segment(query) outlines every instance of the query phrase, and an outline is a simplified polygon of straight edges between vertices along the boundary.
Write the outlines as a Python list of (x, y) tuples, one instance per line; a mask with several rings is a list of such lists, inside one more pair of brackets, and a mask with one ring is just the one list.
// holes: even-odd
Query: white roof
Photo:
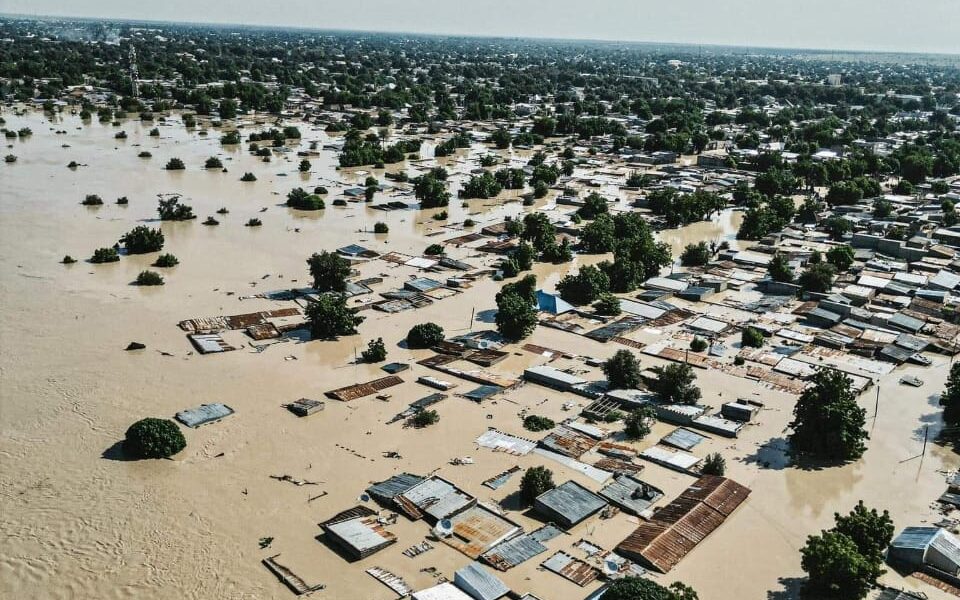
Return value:
[(656, 462), (666, 463), (678, 468), (686, 470), (700, 462), (700, 459), (693, 455), (680, 451), (672, 451), (659, 446), (654, 446), (641, 452), (640, 456), (647, 458)]
[(472, 600), (471, 597), (449, 582), (445, 582), (438, 585), (410, 594), (413, 600)]

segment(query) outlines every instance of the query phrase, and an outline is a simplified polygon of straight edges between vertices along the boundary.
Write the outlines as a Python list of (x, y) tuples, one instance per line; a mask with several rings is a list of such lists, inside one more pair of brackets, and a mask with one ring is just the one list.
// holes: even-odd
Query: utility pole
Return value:
[(472, 332), (472, 328), (475, 320), (475, 307), (472, 308), (472, 309), (470, 321), (468, 329), (471, 333)]

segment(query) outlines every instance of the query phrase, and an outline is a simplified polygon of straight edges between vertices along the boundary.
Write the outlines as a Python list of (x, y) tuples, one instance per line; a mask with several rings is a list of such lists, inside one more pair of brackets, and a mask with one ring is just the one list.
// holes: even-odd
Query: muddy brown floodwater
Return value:
[[(295, 186), (326, 185), (332, 194), (363, 181), (366, 169), (335, 170), (335, 153), (323, 150), (308, 174), (298, 174), (295, 151), (263, 164), (240, 147), (222, 148), (212, 127), (206, 137), (184, 129), (175, 115), (152, 139), (148, 126), (126, 119), (119, 128), (66, 116), (53, 123), (35, 112), (20, 117), (6, 110), (7, 128), (32, 127), (34, 136), (11, 143), (18, 162), (0, 166), (0, 469), (0, 596), (21, 599), (91, 598), (290, 599), (291, 595), (259, 562), (273, 554), (309, 582), (327, 585), (318, 598), (388, 600), (396, 595), (362, 571), (377, 565), (399, 574), (416, 590), (436, 583), (428, 567), (449, 578), (470, 559), (442, 544), (413, 560), (401, 552), (427, 535), (426, 524), (403, 520), (390, 527), (400, 542), (353, 565), (318, 541), (318, 522), (356, 504), (367, 484), (399, 472), (439, 473), (485, 501), (512, 506), (520, 478), (493, 492), (479, 483), (515, 465), (526, 468), (543, 462), (535, 456), (516, 457), (476, 447), (473, 440), (490, 426), (523, 436), (518, 413), (525, 409), (561, 420), (572, 397), (530, 384), (481, 406), (454, 395), (437, 405), (440, 423), (422, 431), (384, 422), (428, 391), (412, 382), (427, 369), (415, 365), (387, 400), (328, 401), (324, 412), (299, 420), (280, 406), (301, 397), (321, 398), (324, 391), (382, 375), (375, 365), (352, 365), (353, 352), (374, 337), (384, 337), (392, 361), (412, 362), (430, 354), (397, 345), (412, 325), (433, 319), (452, 333), (488, 328), (498, 283), (484, 279), (461, 295), (394, 316), (368, 310), (359, 335), (333, 342), (290, 341), (255, 353), (236, 331), (237, 352), (197, 356), (175, 323), (182, 319), (276, 308), (279, 304), (247, 295), (308, 284), (305, 259), (310, 253), (351, 243), (419, 255), (425, 245), (457, 234), (468, 216), (481, 225), (523, 212), (519, 202), (453, 200), (447, 221), (432, 220), (435, 210), (380, 212), (360, 203), (306, 214), (283, 207), (285, 193)], [(756, 393), (769, 407), (737, 440), (710, 439), (697, 454), (721, 450), (727, 458), (729, 475), (754, 491), (743, 507), (661, 581), (685, 580), (706, 600), (792, 598), (801, 574), (798, 550), (808, 535), (830, 525), (833, 511), (847, 511), (859, 500), (890, 510), (898, 528), (939, 520), (932, 502), (944, 489), (943, 472), (957, 467), (957, 456), (933, 443), (919, 459), (926, 424), (934, 437), (940, 422), (936, 398), (949, 366), (940, 356), (930, 368), (899, 369), (881, 380), (880, 413), (869, 422), (873, 437), (863, 460), (822, 471), (788, 467), (781, 449), (794, 398), (712, 370), (698, 374), (708, 404)], [(229, 404), (237, 413), (220, 423), (185, 432), (189, 446), (171, 461), (126, 461), (117, 447), (128, 425), (145, 416), (170, 417), (179, 410), (214, 401)], [(160, 228), (181, 265), (164, 271), (167, 285), (151, 289), (128, 285), (157, 255), (125, 256), (119, 263), (96, 266), (82, 260), (142, 222)], [(501, 575), (511, 588), (554, 600), (582, 598), (590, 591), (537, 568), (544, 555)], [(551, 553), (584, 538), (610, 548), (636, 526), (636, 519), (620, 513), (612, 519), (594, 519), (549, 543)], [(740, 215), (726, 211), (715, 221), (661, 234), (677, 252), (688, 242), (729, 238)], [(604, 359), (618, 349), (560, 331), (539, 328), (529, 342)], [(182, 224), (156, 221), (157, 193), (180, 193), (200, 219)], [(643, 477), (672, 496), (690, 484), (692, 478), (648, 464)], [(496, 370), (514, 376), (547, 358), (515, 350)], [(399, 283), (417, 272), (374, 260), (360, 272)], [(538, 279), (549, 287), (574, 266), (537, 265)], [(461, 154), (442, 160), (460, 180), (469, 169)], [(494, 260), (454, 248), (451, 255), (483, 267)], [(596, 490), (596, 484), (553, 463), (557, 480), (574, 479)], [(916, 390), (896, 384), (905, 370), (927, 382)], [(220, 155), (229, 173), (203, 171), (203, 160)], [(304, 141), (331, 142), (329, 136), (300, 123)], [(513, 509), (509, 515), (530, 531), (539, 523), (527, 514)], [(318, 483), (304, 488), (269, 478), (284, 474)], [(187, 170), (169, 173), (161, 168), (171, 156), (185, 160)], [(215, 228), (200, 223), (222, 206), (230, 210)], [(79, 205), (88, 192), (104, 197), (99, 209)], [(914, 589), (918, 584), (889, 572), (884, 581)], [(377, 220), (389, 224), (388, 235), (366, 234)], [(660, 423), (641, 449), (671, 430)], [(146, 343), (145, 351), (123, 352), (130, 340)], [(474, 465), (451, 466), (450, 458), (472, 456)], [(257, 174), (256, 183), (239, 182), (245, 170)], [(80, 260), (71, 266), (58, 263), (66, 253)], [(251, 216), (263, 219), (259, 228), (243, 226)], [(269, 549), (257, 547), (262, 537), (275, 538)], [(861, 400), (873, 414), (873, 391)], [(648, 343), (658, 337), (651, 331), (637, 338)], [(120, 195), (130, 198), (127, 207), (113, 204)], [(502, 154), (522, 165), (525, 155)], [(118, 129), (127, 131), (127, 140), (113, 139)], [(645, 367), (659, 361), (643, 355)]]

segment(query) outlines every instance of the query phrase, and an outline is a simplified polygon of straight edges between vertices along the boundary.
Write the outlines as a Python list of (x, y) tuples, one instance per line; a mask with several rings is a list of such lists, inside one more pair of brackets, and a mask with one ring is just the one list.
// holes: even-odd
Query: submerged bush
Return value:
[(444, 330), (437, 324), (428, 322), (416, 325), (410, 329), (406, 337), (408, 347), (415, 349), (429, 348), (443, 341), (444, 339)]
[(529, 415), (524, 420), (523, 425), (525, 429), (536, 432), (545, 431), (554, 428), (556, 424), (553, 420), (547, 417), (536, 415)]
[(135, 285), (146, 286), (158, 286), (164, 284), (164, 279), (160, 274), (154, 271), (145, 270), (138, 275), (135, 281)]
[(164, 244), (164, 234), (158, 229), (153, 229), (143, 225), (136, 227), (124, 235), (119, 241), (125, 245), (126, 249), (129, 254), (140, 254), (158, 251), (162, 249)]
[(172, 254), (167, 253), (159, 256), (153, 264), (154, 267), (167, 268), (175, 266), (179, 264), (179, 260)]
[(81, 204), (87, 206), (98, 206), (103, 205), (103, 200), (99, 195), (95, 194), (87, 194)]
[(124, 451), (135, 458), (167, 458), (176, 454), (186, 448), (186, 441), (178, 426), (168, 419), (146, 418), (135, 423), (127, 430), (123, 444)]
[(385, 234), (389, 232), (389, 228), (387, 224), (382, 222), (377, 222), (374, 226), (374, 232), (380, 234)]
[(112, 262), (116, 262), (120, 260), (119, 254), (116, 248), (110, 247), (104, 247), (96, 250), (89, 261), (96, 264)]
[(166, 163), (165, 168), (167, 170), (181, 170), (185, 169), (185, 165), (181, 159), (177, 158), (172, 158)]
[(257, 177), (251, 172), (245, 172), (243, 176), (240, 179), (241, 181), (246, 182), (252, 182), (257, 180)]

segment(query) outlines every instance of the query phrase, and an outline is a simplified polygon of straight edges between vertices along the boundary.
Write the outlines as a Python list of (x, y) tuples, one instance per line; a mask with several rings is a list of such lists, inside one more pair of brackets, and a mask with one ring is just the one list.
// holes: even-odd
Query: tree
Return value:
[(158, 256), (156, 260), (152, 266), (162, 268), (168, 268), (173, 267), (179, 264), (179, 261), (174, 254), (166, 253)]
[(91, 263), (98, 264), (112, 262), (116, 262), (120, 260), (119, 254), (116, 248), (112, 247), (104, 247), (102, 248), (96, 249), (90, 260)]
[(649, 579), (636, 576), (626, 576), (612, 582), (602, 596), (604, 600), (698, 600), (697, 593), (691, 588), (677, 581), (667, 588)]
[(257, 180), (257, 177), (251, 172), (245, 172), (243, 176), (241, 176), (240, 180), (244, 182), (252, 182)]
[(946, 424), (953, 426), (960, 424), (960, 362), (952, 364), (944, 391), (941, 394), (939, 402), (943, 409), (943, 419)]
[(774, 281), (786, 283), (792, 283), (794, 279), (794, 273), (785, 255), (776, 252), (768, 265), (768, 272), (770, 276)]
[(758, 348), (763, 346), (765, 341), (763, 334), (761, 331), (753, 327), (748, 326), (742, 330), (741, 339), (741, 346)]
[(841, 371), (823, 368), (815, 373), (811, 380), (812, 384), (806, 388), (798, 400), (793, 411), (794, 419), (790, 424), (793, 432), (789, 437), (792, 452), (798, 456), (808, 456), (820, 459), (839, 461), (855, 460), (861, 456), (866, 448), (865, 442), (869, 437), (864, 427), (866, 411), (858, 406), (851, 379)]
[(423, 428), (434, 424), (439, 421), (439, 414), (434, 410), (421, 410), (414, 415), (410, 421), (413, 427), (418, 428)]
[(653, 370), (658, 374), (658, 378), (650, 388), (657, 394), (664, 403), (695, 405), (701, 396), (701, 390), (694, 384), (696, 377), (691, 366), (685, 363), (672, 363), (663, 367), (654, 367)]
[(834, 247), (827, 251), (826, 256), (826, 261), (839, 271), (845, 271), (850, 268), (854, 261), (854, 251), (850, 246), (846, 245), (834, 246)]
[(532, 505), (537, 497), (547, 491), (556, 487), (553, 478), (553, 474), (551, 470), (543, 466), (530, 467), (526, 470), (521, 481), (520, 489), (521, 497), (528, 505)]
[(712, 256), (711, 250), (706, 242), (702, 241), (696, 244), (688, 244), (684, 249), (681, 255), (681, 265), (686, 266), (702, 266), (707, 264), (710, 260)]
[(389, 228), (387, 224), (382, 222), (377, 222), (374, 226), (374, 233), (385, 234), (389, 232)]
[(852, 223), (846, 218), (839, 216), (834, 216), (827, 219), (824, 223), (824, 227), (834, 240), (841, 240), (845, 234), (852, 230)]
[(158, 273), (154, 271), (144, 270), (139, 273), (134, 283), (140, 286), (159, 286), (164, 284), (164, 278)]
[(515, 341), (528, 337), (537, 326), (537, 312), (529, 297), (520, 292), (509, 289), (498, 294), (496, 299), (497, 303), (496, 325), (499, 333), (508, 340)]
[(325, 208), (325, 202), (319, 195), (306, 192), (303, 188), (297, 187), (288, 192), (286, 204), (290, 207), (300, 210), (320, 210)]
[(586, 197), (582, 206), (578, 209), (577, 213), (581, 218), (589, 220), (595, 219), (599, 215), (608, 213), (608, 207), (606, 199), (594, 191)]
[(617, 351), (614, 355), (603, 364), (603, 370), (607, 378), (609, 389), (635, 389), (641, 384), (640, 367), (639, 362), (634, 354), (630, 350), (622, 349)]
[(181, 170), (185, 169), (185, 163), (180, 159), (176, 157), (172, 158), (166, 163), (165, 168), (167, 170)]
[(346, 299), (343, 295), (336, 293), (326, 293), (319, 296), (318, 300), (309, 304), (306, 310), (306, 315), (309, 322), (312, 339), (334, 339), (340, 336), (357, 334), (357, 327), (365, 318), (358, 315), (346, 305)]
[(656, 420), (656, 411), (651, 405), (647, 404), (630, 411), (625, 420), (625, 427), (624, 432), (627, 437), (634, 440), (641, 440), (651, 433), (651, 424)]
[(548, 219), (546, 215), (542, 213), (530, 213), (524, 216), (522, 230), (520, 234), (522, 239), (531, 243), (536, 250), (541, 251), (548, 246), (556, 243), (556, 228)]
[(309, 160), (303, 158), (299, 164), (298, 168), (299, 172), (304, 173), (309, 172), (311, 168), (311, 164)]
[(164, 244), (164, 237), (160, 229), (153, 229), (143, 225), (139, 225), (124, 235), (119, 241), (124, 244), (128, 254), (140, 254), (158, 251), (162, 249)]
[(384, 361), (387, 355), (387, 351), (382, 338), (378, 338), (375, 340), (369, 340), (367, 350), (362, 351), (361, 355), (364, 362), (369, 363), (375, 363)]
[(801, 274), (798, 281), (804, 291), (819, 293), (824, 293), (828, 291), (832, 285), (833, 278), (835, 274), (835, 269), (830, 263), (819, 263), (817, 264), (809, 265), (805, 271)]
[(621, 314), (621, 310), (620, 299), (614, 295), (609, 293), (605, 293), (592, 305), (598, 315), (609, 316), (615, 316)]
[(213, 157), (206, 159), (204, 167), (206, 169), (222, 169), (223, 167), (222, 161), (217, 157)]
[(178, 426), (168, 419), (150, 418), (145, 418), (131, 425), (126, 432), (123, 447), (124, 451), (135, 458), (168, 458), (183, 450), (186, 446), (186, 441)]
[(888, 218), (893, 213), (893, 207), (892, 203), (884, 199), (879, 199), (874, 203), (873, 210), (873, 217), (877, 220), (883, 220)]
[(160, 199), (158, 205), (158, 213), (161, 221), (179, 221), (190, 220), (196, 218), (192, 210), (191, 206), (181, 203), (179, 197), (176, 196), (165, 199)]
[(351, 274), (351, 267), (349, 261), (335, 253), (324, 251), (320, 253), (314, 253), (307, 261), (313, 282), (313, 287), (321, 292), (343, 292), (346, 288), (346, 278)]
[(726, 465), (725, 460), (719, 453), (713, 453), (707, 455), (701, 468), (701, 474), (707, 475), (722, 476), (725, 474)]
[(429, 322), (413, 326), (409, 331), (406, 337), (407, 346), (412, 349), (418, 349), (429, 348), (443, 341), (445, 337), (444, 331), (439, 325)]
[(575, 305), (583, 305), (592, 303), (604, 293), (610, 291), (610, 278), (602, 271), (595, 266), (588, 265), (581, 267), (577, 275), (567, 275), (556, 286), (563, 299)]
[(805, 547), (801, 549), (802, 558), (801, 563), (803, 569), (808, 575), (808, 579), (803, 588), (803, 597), (812, 599), (861, 600), (865, 597), (879, 575), (879, 566), (860, 553), (854, 541), (844, 534), (833, 531), (824, 531), (819, 536), (809, 536)]
[(414, 185), (415, 197), (421, 202), (421, 208), (427, 209), (432, 208), (444, 207), (449, 205), (450, 194), (441, 180), (438, 179), (435, 174), (431, 172), (416, 178)]
[(545, 431), (554, 428), (556, 424), (553, 420), (547, 417), (536, 415), (529, 415), (524, 418), (523, 424), (525, 429), (536, 432)]
[(845, 535), (855, 542), (860, 554), (872, 559), (879, 565), (883, 560), (883, 556), (893, 537), (894, 531), (894, 525), (888, 511), (885, 510), (881, 513), (875, 509), (868, 509), (861, 499), (851, 512), (847, 515), (842, 515), (835, 513), (835, 531)]
[(613, 218), (606, 214), (601, 214), (593, 221), (582, 227), (579, 238), (584, 251), (590, 253), (604, 253), (609, 252), (614, 249), (617, 241), (615, 226)]

